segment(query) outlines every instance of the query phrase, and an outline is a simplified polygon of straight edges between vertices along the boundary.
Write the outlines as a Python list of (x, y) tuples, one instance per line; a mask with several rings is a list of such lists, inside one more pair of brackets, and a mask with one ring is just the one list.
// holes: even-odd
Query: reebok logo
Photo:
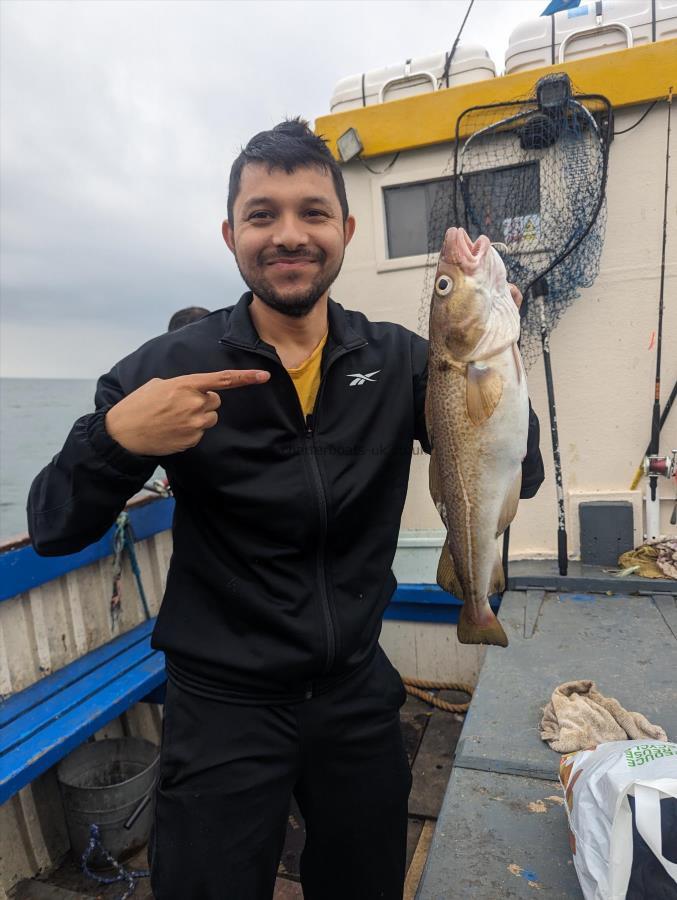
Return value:
[(348, 386), (364, 385), (365, 381), (374, 382), (377, 380), (373, 377), (382, 370), (377, 370), (366, 374), (356, 373), (346, 375), (346, 377), (353, 379)]

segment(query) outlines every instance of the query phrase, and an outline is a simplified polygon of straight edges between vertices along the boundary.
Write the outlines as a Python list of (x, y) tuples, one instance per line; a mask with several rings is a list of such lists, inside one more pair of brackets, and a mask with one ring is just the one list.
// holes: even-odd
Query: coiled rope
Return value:
[[(140, 870), (131, 870), (124, 867), (113, 857), (102, 843), (100, 830), (98, 824), (90, 824), (90, 839), (82, 857), (81, 863), (83, 871), (86, 875), (100, 884), (107, 885), (122, 881), (127, 883), (127, 887), (118, 900), (128, 900), (135, 892), (137, 881), (142, 878), (150, 877), (150, 871), (146, 869)], [(96, 849), (118, 874), (109, 877), (100, 875), (90, 869), (88, 865), (89, 858)]]
[(439, 698), (429, 692), (435, 690), (454, 690), (467, 694), (471, 699), (474, 691), (471, 685), (460, 682), (446, 682), (402, 677), (403, 683), (408, 694), (415, 696), (435, 707), (451, 713), (466, 713), (471, 702), (453, 704)]

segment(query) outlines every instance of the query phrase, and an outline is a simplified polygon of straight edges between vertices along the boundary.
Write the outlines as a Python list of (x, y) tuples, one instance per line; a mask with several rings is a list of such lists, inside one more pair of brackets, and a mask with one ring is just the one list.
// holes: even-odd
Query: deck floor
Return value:
[[(401, 711), (401, 726), (413, 777), (412, 791), (410, 795), (407, 852), (407, 880), (405, 885), (404, 900), (413, 900), (423, 868), (452, 767), (454, 752), (462, 726), (462, 718), (436, 709), (414, 697), (409, 696)], [(121, 883), (101, 887), (81, 873), (69, 856), (59, 868), (48, 876), (24, 881), (18, 886), (13, 900), (115, 900), (124, 893), (125, 885)], [(287, 827), (287, 832), (273, 900), (301, 900), (303, 894), (299, 879), (299, 863), (305, 840), (305, 829), (301, 815), (293, 801)], [(137, 882), (134, 900), (153, 900), (148, 879), (142, 879)], [(125, 864), (128, 869), (142, 869), (147, 867), (146, 848)], [(441, 691), (438, 696), (453, 703), (464, 702), (467, 696), (449, 691)]]

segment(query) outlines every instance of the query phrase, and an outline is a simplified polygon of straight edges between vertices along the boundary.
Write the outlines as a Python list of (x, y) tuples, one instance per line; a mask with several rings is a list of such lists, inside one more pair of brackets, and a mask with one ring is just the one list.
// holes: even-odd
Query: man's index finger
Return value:
[(209, 373), (200, 373), (181, 377), (187, 386), (205, 393), (265, 382), (270, 378), (270, 373), (264, 370), (251, 369), (253, 370), (225, 370)]

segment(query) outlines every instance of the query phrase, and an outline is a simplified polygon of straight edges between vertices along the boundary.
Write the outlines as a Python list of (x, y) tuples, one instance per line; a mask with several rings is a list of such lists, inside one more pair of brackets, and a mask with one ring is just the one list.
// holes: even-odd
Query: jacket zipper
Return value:
[(311, 470), (316, 491), (320, 516), (320, 539), (318, 543), (317, 562), (317, 576), (326, 631), (327, 651), (324, 673), (330, 672), (336, 658), (336, 635), (329, 593), (326, 565), (326, 548), (328, 525), (327, 500), (315, 451), (315, 433), (317, 421), (317, 413), (320, 401), (329, 370), (335, 361), (353, 350), (365, 346), (367, 341), (349, 349), (339, 348), (328, 357), (318, 390), (313, 410), (305, 419), (305, 438), (311, 442), (313, 452), (309, 455)]
[[(313, 483), (320, 519), (320, 531), (316, 561), (317, 578), (324, 621), (327, 650), (324, 670), (325, 674), (329, 672), (334, 664), (336, 653), (336, 636), (330, 601), (326, 568), (326, 547), (328, 524), (327, 500), (321, 475), (315, 452), (315, 443), (316, 413), (329, 370), (335, 361), (344, 355), (367, 344), (367, 340), (350, 348), (341, 347), (334, 351), (328, 358), (320, 383), (313, 411), (304, 418), (302, 408), (296, 394), (298, 408), (301, 413), (304, 437), (311, 444), (313, 453), (302, 455), (309, 457)], [(238, 344), (229, 340), (222, 339), (221, 343), (228, 344), (271, 359), (286, 371), (277, 355), (264, 350), (256, 349)], [(306, 694), (306, 700), (312, 695), (312, 687)], [(292, 389), (296, 392), (292, 382)]]
[(330, 671), (335, 659), (336, 651), (336, 637), (333, 619), (331, 613), (325, 563), (328, 523), (327, 502), (319, 468), (315, 454), (314, 429), (313, 413), (309, 413), (305, 420), (305, 437), (311, 443), (312, 451), (308, 456), (320, 517), (320, 530), (316, 560), (317, 578), (324, 621), (327, 647), (324, 672)]

